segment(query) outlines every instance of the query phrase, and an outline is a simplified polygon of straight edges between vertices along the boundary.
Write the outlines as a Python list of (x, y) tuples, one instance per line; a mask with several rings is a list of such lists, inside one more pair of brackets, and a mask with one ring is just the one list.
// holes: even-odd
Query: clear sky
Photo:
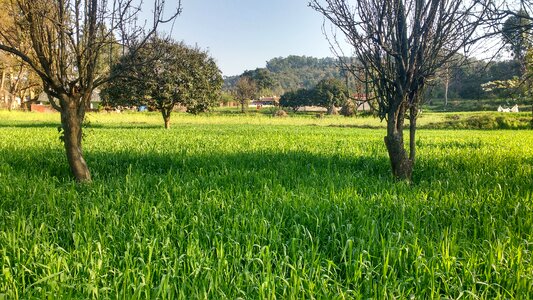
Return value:
[(208, 49), (211, 56), (215, 58), (224, 75), (239, 75), (245, 70), (249, 70), (265, 66), (265, 62), (275, 57), (285, 57), (291, 55), (302, 55), (318, 57), (324, 57), (333, 56), (330, 50), (329, 45), (322, 33), (323, 18), (320, 14), (307, 6), (308, 0), (182, 0), (183, 13), (176, 20), (172, 34), (173, 38), (179, 41), (183, 40), (188, 45), (197, 45), (203, 49)]

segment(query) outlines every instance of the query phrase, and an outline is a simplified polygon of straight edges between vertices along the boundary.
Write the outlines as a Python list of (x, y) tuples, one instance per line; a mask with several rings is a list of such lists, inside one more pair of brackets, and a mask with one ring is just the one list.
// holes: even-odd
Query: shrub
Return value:
[(488, 130), (511, 129), (527, 129), (530, 121), (529, 118), (513, 114), (487, 114), (468, 116), (463, 116), (455, 114), (453, 115), (446, 116), (444, 122), (431, 123), (421, 127), (428, 129), (477, 129)]
[(498, 127), (498, 122), (496, 121), (496, 117), (495, 117), (491, 115), (483, 115), (479, 116), (474, 116), (470, 117), (466, 120), (467, 128), (488, 129), (493, 129)]

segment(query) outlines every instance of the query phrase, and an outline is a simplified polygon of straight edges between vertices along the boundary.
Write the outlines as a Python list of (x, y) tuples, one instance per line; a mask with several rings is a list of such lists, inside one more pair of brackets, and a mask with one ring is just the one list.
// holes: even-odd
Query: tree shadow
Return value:
[[(106, 124), (96, 123), (84, 124), (83, 128), (84, 130), (93, 129), (135, 129), (141, 128), (146, 129), (164, 129), (164, 124), (156, 124), (137, 122), (131, 122), (133, 123), (128, 123)], [(41, 122), (43, 121), (35, 122), (0, 122), (0, 128), (53, 128), (55, 129), (61, 126), (59, 119), (57, 122)]]
[(305, 185), (314, 186), (324, 184), (325, 181), (340, 188), (346, 185), (354, 183), (354, 178), (376, 181), (390, 181), (388, 160), (373, 156), (344, 157), (333, 155), (319, 155), (303, 151), (275, 152), (252, 151), (248, 152), (225, 154), (169, 154), (124, 152), (111, 154), (98, 152), (87, 154), (87, 158), (91, 166), (96, 180), (122, 179), (129, 174), (138, 174), (144, 176), (166, 176), (169, 172), (186, 180), (188, 178), (192, 180), (199, 179), (206, 181), (208, 185), (219, 186), (238, 184), (245, 184), (251, 188), (263, 185), (264, 181), (281, 185), (289, 189), (296, 186)]
[[(144, 153), (127, 151), (113, 152), (86, 151), (85, 156), (95, 181), (120, 180), (131, 174), (138, 174), (142, 176), (164, 176), (170, 172), (186, 178), (196, 178), (204, 176), (215, 178), (221, 182), (228, 179), (229, 184), (234, 180), (250, 177), (252, 183), (266, 177), (276, 180), (283, 184), (297, 181), (301, 183), (308, 181), (314, 183), (324, 181), (326, 177), (340, 179), (346, 182), (354, 182), (349, 178), (351, 174), (356, 174), (356, 178), (366, 178), (370, 180), (390, 181), (389, 161), (385, 157), (367, 156), (350, 157), (335, 155), (320, 155), (303, 151), (276, 152), (254, 151), (227, 154), (223, 153), (197, 154), (188, 154), (185, 150), (177, 153)], [(28, 153), (23, 151), (9, 154), (11, 167), (14, 173), (31, 175), (38, 168), (42, 174), (67, 180), (71, 179), (65, 155), (62, 149), (58, 149)]]
[[(201, 179), (208, 182), (210, 186), (222, 186), (236, 184), (246, 184), (251, 187), (264, 184), (265, 180), (289, 188), (308, 185), (313, 187), (321, 185), (342, 188), (353, 186), (363, 189), (367, 186), (378, 186), (377, 181), (385, 188), (391, 188), (397, 183), (392, 176), (389, 158), (385, 154), (352, 156), (333, 154), (320, 154), (297, 150), (280, 152), (269, 152), (264, 150), (248, 151), (236, 153), (208, 153), (192, 154), (183, 149), (170, 153), (119, 151), (114, 152), (86, 151), (85, 157), (96, 182), (121, 181), (127, 177), (154, 178), (164, 177), (170, 175), (179, 177), (181, 181)], [(497, 183), (502, 180), (502, 172), (492, 174), (486, 170), (480, 176), (481, 168), (476, 169), (476, 165), (468, 165), (468, 160), (459, 158), (451, 160), (447, 157), (421, 157), (416, 164), (411, 185), (416, 187), (422, 184), (423, 188), (430, 187), (433, 181), (449, 181), (453, 183), (449, 188), (458, 189), (465, 188), (461, 181), (481, 179), (486, 183)], [(10, 152), (0, 156), (9, 157), (8, 163), (12, 172), (30, 178), (38, 169), (41, 176), (55, 177), (61, 181), (72, 182), (63, 148), (32, 152), (3, 150)], [(524, 178), (505, 178), (507, 183), (515, 182), (518, 186)], [(517, 166), (526, 162), (521, 160), (512, 163)]]
[(0, 122), (0, 128), (59, 128), (57, 127), (61, 125), (59, 121), (57, 122), (12, 122), (6, 123), (4, 122)]
[(91, 123), (87, 125), (84, 126), (84, 129), (92, 129), (90, 128), (99, 129), (140, 129), (138, 128), (147, 129), (164, 129), (164, 125), (162, 121), (161, 124), (153, 124), (145, 122), (132, 122), (130, 123), (105, 124), (99, 123)]

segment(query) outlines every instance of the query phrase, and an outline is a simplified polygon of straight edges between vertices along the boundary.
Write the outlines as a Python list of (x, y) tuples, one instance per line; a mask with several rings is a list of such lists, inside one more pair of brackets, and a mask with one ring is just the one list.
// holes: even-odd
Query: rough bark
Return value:
[[(370, 97), (378, 104), (377, 113), (381, 119), (387, 119), (388, 124), (385, 142), (389, 153), (394, 176), (399, 179), (410, 180), (415, 159), (416, 110), (420, 106), (425, 84), (435, 75), (438, 70), (455, 59), (457, 53), (462, 53), (461, 57), (467, 57), (465, 50), (482, 37), (482, 30), (477, 30), (485, 25), (490, 17), (492, 2), (488, 0), (458, 0), (440, 1), (410, 0), (398, 1), (376, 0), (311, 0), (309, 5), (320, 13), (335, 27), (345, 35), (346, 41), (350, 44), (355, 61), (346, 60), (344, 56), (345, 51), (334, 46), (340, 45), (336, 35), (332, 37), (332, 44), (341, 64), (360, 81), (364, 71), (364, 83), (371, 87)], [(403, 131), (403, 124), (406, 113), (411, 117), (409, 151), (404, 148)]]
[[(396, 110), (391, 110), (388, 115), (387, 126), (387, 134), (384, 139), (388, 152), (394, 178), (398, 180), (402, 180), (411, 181), (414, 162), (414, 145), (411, 146), (411, 153), (413, 156), (411, 159), (408, 155), (404, 145), (403, 133), (404, 125), (404, 117), (405, 109), (399, 108)], [(412, 141), (414, 144), (414, 131), (411, 131), (412, 137)], [(412, 126), (416, 126), (416, 123), (409, 125)]]
[[(59, 103), (51, 98), (50, 104), (61, 113), (61, 123), (63, 127), (63, 138), (69, 164), (72, 173), (78, 182), (91, 182), (91, 176), (83, 155), (81, 144), (82, 136), (82, 125), (92, 92), (97, 88), (121, 76), (121, 73), (106, 71), (101, 64), (104, 58), (102, 54), (112, 45), (122, 45), (123, 53), (137, 53), (155, 34), (159, 25), (170, 22), (181, 12), (181, 0), (174, 1), (177, 10), (166, 19), (163, 15), (166, 1), (155, 1), (153, 7), (153, 25), (148, 27), (139, 26), (136, 21), (142, 6), (130, 0), (119, 0), (109, 1), (93, 0), (77, 1), (59, 0), (55, 1), (11, 1), (14, 13), (9, 15), (12, 26), (1, 30), (0, 51), (5, 51), (19, 58), (41, 78), (45, 93), (58, 99)], [(136, 63), (131, 60), (130, 68)], [(24, 42), (20, 42), (20, 37), (24, 37)]]
[(85, 113), (83, 106), (76, 105), (78, 99), (69, 98), (68, 96), (64, 96), (64, 101), (61, 101), (66, 104), (61, 110), (61, 120), (63, 131), (63, 140), (67, 156), (67, 158), (71, 172), (77, 181), (83, 183), (91, 182), (91, 175), (86, 162), (83, 156), (82, 145), (82, 125)]
[(395, 134), (388, 134), (385, 138), (385, 142), (388, 151), (392, 169), (393, 176), (398, 180), (403, 180), (410, 181), (412, 177), (413, 166), (413, 162), (408, 157), (404, 147), (402, 135), (400, 132)]

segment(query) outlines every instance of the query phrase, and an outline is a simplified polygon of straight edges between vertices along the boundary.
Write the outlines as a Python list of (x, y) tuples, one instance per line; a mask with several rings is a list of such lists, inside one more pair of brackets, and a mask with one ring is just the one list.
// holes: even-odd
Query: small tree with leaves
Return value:
[(258, 92), (259, 96), (271, 96), (280, 91), (281, 87), (275, 78), (272, 72), (265, 68), (258, 68), (254, 70), (248, 70), (242, 73), (241, 77), (247, 77), (254, 81), (256, 85)]
[[(532, 85), (531, 62), (531, 53), (533, 22), (533, 18), (528, 12), (527, 8), (531, 9), (531, 7), (525, 5), (525, 1), (522, 1), (521, 9), (515, 12), (511, 11), (505, 12), (502, 14), (508, 16), (503, 25), (501, 30), (503, 43), (507, 46), (507, 48), (512, 54), (514, 59), (520, 63), (520, 82), (514, 90), (515, 93), (518, 92), (527, 99), (527, 98), (531, 99), (530, 90)], [(532, 105), (532, 118), (531, 123), (533, 128), (533, 102)], [(531, 6), (531, 1), (527, 3)]]
[(290, 91), (283, 94), (280, 98), (279, 102), (280, 106), (290, 108), (295, 112), (296, 112), (302, 107), (310, 104), (312, 99), (312, 91), (307, 90), (302, 88), (295, 91)]
[(160, 111), (163, 117), (165, 128), (170, 128), (170, 116), (175, 106), (179, 104), (186, 107), (188, 112), (195, 114), (206, 111), (216, 103), (222, 84), (221, 72), (212, 58), (205, 51), (166, 39), (154, 37), (146, 46), (133, 56), (127, 55), (121, 58), (120, 62), (113, 67), (114, 71), (122, 75), (105, 88), (104, 92), (108, 103), (114, 106), (121, 105), (145, 105), (155, 108)]
[(336, 114), (337, 112), (337, 107), (341, 106), (345, 103), (348, 98), (348, 90), (345, 84), (341, 80), (335, 79), (324, 79), (317, 84), (313, 90), (313, 104), (319, 106), (326, 108), (329, 115)]

